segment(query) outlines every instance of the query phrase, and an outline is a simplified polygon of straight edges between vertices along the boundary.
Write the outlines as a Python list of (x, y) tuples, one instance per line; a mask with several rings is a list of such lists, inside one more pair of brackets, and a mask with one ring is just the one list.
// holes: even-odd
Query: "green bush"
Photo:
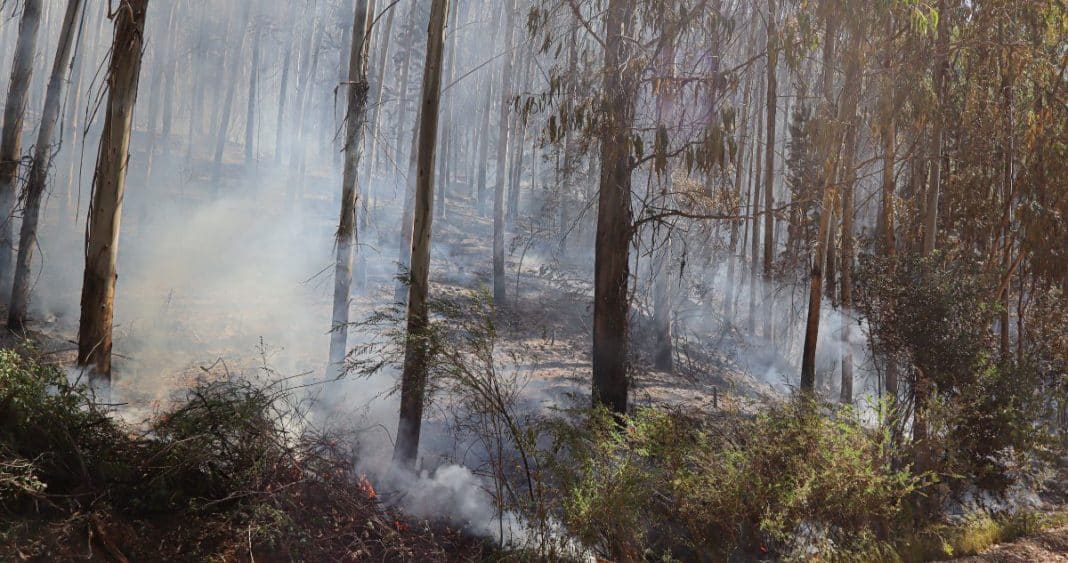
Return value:
[(557, 429), (558, 446), (550, 457), (567, 451), (569, 461), (555, 465), (564, 493), (561, 509), (566, 527), (594, 550), (615, 559), (633, 561), (658, 554), (692, 560), (719, 560), (733, 555), (756, 556), (771, 554), (786, 558), (847, 558), (856, 553), (872, 554), (889, 549), (888, 535), (902, 515), (905, 499), (921, 487), (924, 481), (905, 470), (892, 470), (889, 435), (865, 429), (848, 408), (825, 416), (812, 405), (790, 402), (771, 406), (765, 413), (755, 417), (734, 416), (714, 421), (676, 411), (646, 408), (619, 422), (605, 412), (594, 413), (586, 428)]

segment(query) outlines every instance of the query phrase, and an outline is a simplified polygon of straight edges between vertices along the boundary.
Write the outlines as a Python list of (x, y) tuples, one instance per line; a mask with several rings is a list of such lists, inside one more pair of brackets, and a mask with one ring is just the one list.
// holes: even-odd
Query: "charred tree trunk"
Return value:
[(5, 104), (3, 130), (0, 140), (0, 284), (6, 284), (11, 279), (14, 254), (13, 226), (16, 200), (16, 179), (21, 156), (22, 131), (33, 68), (33, 63), (41, 17), (42, 0), (25, 0), (11, 71), (10, 86)]
[(29, 298), (33, 255), (37, 245), (37, 230), (40, 214), (42, 197), (45, 190), (52, 154), (52, 138), (61, 110), (61, 96), (64, 84), (64, 74), (70, 62), (70, 54), (74, 38), (76, 22), (81, 5), (81, 0), (68, 0), (52, 71), (47, 88), (46, 99), (31, 166), (29, 179), (25, 194), (25, 204), (21, 228), (19, 247), (9, 311), (8, 328), (13, 331), (20, 331), (24, 328)]
[(413, 470), (418, 450), (427, 376), (428, 347), (427, 334), (429, 323), (427, 302), (429, 277), (431, 234), (433, 215), (434, 164), (440, 102), (442, 54), (449, 0), (432, 0), (422, 92), (418, 152), (418, 172), (413, 231), (411, 288), (408, 309), (408, 330), (401, 386), (401, 402), (396, 444), (394, 452), (394, 462), (404, 468)]
[(148, 0), (124, 0), (115, 14), (115, 33), (107, 80), (109, 93), (98, 154), (93, 196), (89, 211), (86, 246), (86, 263), (82, 289), (78, 365), (90, 368), (90, 379), (109, 385), (111, 372), (112, 326), (119, 233), (133, 112), (136, 100)]
[(348, 61), (348, 80), (346, 98), (343, 181), (339, 224), (336, 236), (336, 251), (335, 278), (328, 377), (336, 377), (342, 375), (347, 342), (349, 315), (349, 302), (352, 280), (353, 254), (356, 250), (357, 234), (356, 216), (359, 197), (358, 179), (369, 88), (366, 65), (370, 19), (368, 13), (373, 11), (374, 0), (361, 0), (357, 0), (354, 11), (353, 30)]
[(605, 122), (605, 132), (601, 142), (601, 159), (595, 255), (592, 398), (595, 405), (602, 405), (615, 413), (623, 414), (627, 411), (629, 383), (627, 371), (628, 341), (628, 308), (629, 251), (632, 231), (631, 180), (631, 138), (637, 92), (636, 76), (622, 69), (633, 54), (629, 39), (635, 8), (634, 0), (610, 0), (605, 11), (605, 65), (603, 73), (602, 112)]

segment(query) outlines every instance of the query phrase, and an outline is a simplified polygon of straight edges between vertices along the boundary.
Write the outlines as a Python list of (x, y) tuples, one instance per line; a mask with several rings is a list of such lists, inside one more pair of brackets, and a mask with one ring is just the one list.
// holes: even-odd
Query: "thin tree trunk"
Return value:
[[(438, 218), (444, 220), (446, 216), (446, 197), (449, 186), (449, 175), (450, 155), (453, 145), (453, 136), (452, 131), (454, 99), (454, 94), (446, 94), (444, 114), (445, 120), (441, 132), (442, 157), (439, 161), (439, 170), (438, 174), (440, 182), (436, 193)], [(450, 82), (455, 78), (457, 65), (456, 48), (458, 37), (450, 33), (445, 75)], [(450, 29), (455, 30), (458, 26), (457, 20), (460, 11), (456, 8), (451, 15), (449, 25)]]
[(96, 167), (95, 185), (88, 218), (86, 248), (86, 264), (82, 289), (78, 365), (89, 368), (91, 380), (110, 386), (113, 312), (119, 235), (133, 113), (136, 100), (148, 0), (123, 0), (121, 7), (115, 12), (115, 34), (108, 74), (109, 91)]
[[(883, 155), (883, 166), (881, 182), (881, 203), (878, 218), (878, 233), (880, 247), (884, 256), (893, 257), (896, 249), (895, 236), (895, 214), (894, 210), (896, 187), (895, 167), (896, 163), (896, 152), (895, 85), (892, 51), (888, 50), (884, 56), (883, 67), (884, 72), (880, 113), (883, 121), (880, 133)], [(889, 399), (887, 418), (892, 426), (898, 418), (896, 405), (899, 391), (897, 363), (891, 354), (887, 354), (884, 378), (886, 395)], [(888, 39), (894, 36), (895, 27), (893, 18), (888, 18), (886, 33)]]
[(369, 87), (366, 64), (369, 40), (367, 41), (371, 20), (368, 16), (369, 12), (373, 13), (374, 1), (357, 0), (354, 11), (353, 30), (348, 61), (348, 80), (346, 97), (345, 133), (343, 149), (344, 160), (341, 210), (336, 238), (336, 252), (335, 279), (328, 373), (328, 377), (336, 377), (342, 374), (347, 342), (349, 315), (349, 303), (352, 280), (353, 254), (356, 250), (357, 234), (356, 216), (359, 197), (358, 175), (363, 141)]
[(853, 300), (854, 223), (855, 205), (855, 192), (857, 179), (856, 168), (856, 149), (857, 135), (860, 124), (860, 116), (856, 109), (861, 89), (861, 50), (863, 45), (859, 31), (854, 29), (852, 33), (853, 44), (848, 55), (849, 63), (846, 71), (844, 99), (845, 109), (844, 113), (849, 119), (848, 129), (845, 135), (845, 151), (840, 175), (843, 192), (842, 203), (842, 221), (840, 267), (840, 299), (843, 323), (841, 333), (842, 348), (840, 394), (840, 403), (851, 404), (853, 400), (853, 353), (851, 341), (852, 328), (851, 323)]
[[(742, 190), (744, 171), (746, 148), (749, 142), (748, 133), (751, 97), (752, 91), (752, 75), (747, 73), (742, 100), (742, 117), (739, 131), (738, 148), (734, 165), (735, 169), (732, 205), (736, 216), (741, 209)], [(740, 225), (741, 221), (732, 219), (730, 230), (730, 244), (728, 262), (726, 290), (723, 305), (724, 329), (728, 326), (733, 314), (732, 308), (738, 291), (734, 284), (736, 265), (738, 258), (738, 249)], [(751, 30), (750, 34), (748, 52), (754, 51), (755, 32)], [(744, 238), (742, 244), (744, 248)]]
[[(385, 26), (378, 36), (382, 44), (374, 78), (377, 82), (375, 88), (374, 103), (375, 103), (371, 125), (371, 132), (369, 136), (370, 145), (367, 156), (368, 164), (368, 186), (370, 186), (370, 175), (377, 169), (378, 155), (378, 137), (380, 133), (382, 117), (382, 109), (385, 101), (383, 97), (385, 81), (385, 70), (389, 52), (394, 18), (397, 11), (397, 5), (390, 5), (386, 17)], [(364, 204), (365, 208), (367, 204), (366, 198)]]
[(285, 54), (280, 82), (278, 100), (278, 108), (276, 120), (275, 155), (275, 162), (281, 165), (283, 140), (286, 130), (285, 123), (286, 105), (288, 89), (288, 84), (292, 58), (293, 46), (295, 42), (295, 36), (291, 36), (285, 49)]
[[(672, 264), (671, 235), (669, 230), (666, 241), (656, 264), (654, 284), (654, 312), (653, 324), (655, 336), (655, 345), (653, 357), (655, 369), (671, 373), (673, 368), (672, 309), (671, 288), (672, 283), (671, 268)], [(660, 83), (657, 99), (657, 124), (666, 139), (668, 128), (674, 125), (675, 113), (675, 44), (672, 37), (662, 46), (657, 66)], [(658, 181), (663, 183), (661, 188), (664, 193), (672, 193), (672, 168), (668, 160), (663, 170), (658, 172)], [(672, 34), (675, 30), (663, 30), (664, 34)]]
[(766, 168), (764, 182), (763, 273), (764, 291), (762, 307), (763, 311), (763, 331), (766, 339), (770, 342), (775, 341), (772, 319), (774, 307), (774, 296), (772, 283), (774, 254), (774, 218), (773, 214), (774, 202), (776, 127), (776, 115), (778, 99), (777, 67), (779, 43), (777, 28), (778, 8), (775, 0), (768, 0), (767, 57), (768, 55), (766, 100), (767, 104), (766, 134), (764, 164)]
[(408, 330), (401, 386), (401, 402), (396, 444), (394, 452), (394, 462), (403, 468), (414, 469), (419, 443), (427, 376), (428, 347), (427, 336), (429, 321), (427, 306), (433, 209), (434, 167), (440, 99), (442, 54), (449, 0), (432, 0), (421, 101), (418, 170), (412, 248), (412, 281), (408, 309)]
[[(837, 21), (836, 6), (831, 6), (826, 12), (823, 51), (823, 107), (820, 127), (823, 164), (821, 204), (819, 208), (819, 226), (814, 255), (811, 262), (809, 299), (801, 371), (800, 391), (810, 396), (814, 394), (816, 385), (815, 361), (823, 293), (822, 285), (827, 253), (830, 240), (830, 227), (833, 214), (834, 185), (841, 142), (837, 130), (841, 119), (835, 120), (836, 115), (833, 88), (834, 81), (835, 47), (837, 36)], [(830, 4), (830, 0), (823, 1)]]
[(10, 86), (5, 103), (3, 128), (0, 140), (0, 287), (11, 279), (14, 254), (13, 226), (16, 200), (16, 179), (21, 156), (22, 129), (28, 100), (29, 89), (33, 71), (33, 64), (41, 15), (41, 0), (25, 0), (11, 71)]
[(949, 14), (946, 9), (946, 0), (939, 0), (938, 9), (939, 17), (936, 46), (934, 56), (933, 76), (937, 101), (937, 108), (934, 120), (932, 139), (930, 147), (930, 181), (927, 192), (924, 222), (923, 255), (928, 256), (935, 250), (937, 237), (939, 200), (943, 162), (942, 153), (945, 120), (943, 107), (945, 103), (946, 77), (948, 66), (949, 34), (951, 28), (949, 24)]
[(411, 129), (416, 130), (418, 125), (408, 128), (408, 103), (409, 77), (412, 64), (412, 54), (416, 45), (415, 38), (417, 4), (413, 3), (409, 9), (408, 20), (405, 33), (408, 45), (399, 78), (398, 89), (398, 115), (396, 125), (396, 144), (394, 157), (398, 165), (406, 155), (401, 151), (406, 139), (404, 134)]
[(414, 204), (418, 170), (418, 147), (420, 122), (418, 118), (412, 126), (411, 148), (408, 152), (409, 159), (407, 173), (404, 178), (405, 186), (405, 194), (401, 222), (401, 240), (399, 248), (397, 284), (395, 290), (395, 302), (407, 304), (410, 287), (410, 272), (413, 229)]
[[(219, 181), (221, 177), (224, 153), (230, 124), (237, 80), (229, 80), (218, 126), (214, 157), (213, 174), (213, 182), (216, 193), (220, 191)], [(236, 77), (243, 65), (243, 47), (245, 39), (250, 4), (246, 2), (237, 23), (237, 43), (230, 57), (229, 73)]]
[[(295, 145), (291, 152), (290, 167), (290, 173), (299, 178), (303, 178), (305, 173), (307, 148), (305, 144), (306, 131), (305, 122), (307, 113), (312, 102), (309, 93), (316, 77), (323, 32), (322, 26), (313, 21), (314, 37), (310, 45), (311, 49), (307, 54), (310, 58), (310, 62), (302, 60), (302, 66), (308, 66), (303, 79), (298, 88), (295, 134), (296, 138)], [(293, 181), (294, 196), (298, 196), (303, 193), (295, 190), (302, 190), (299, 186), (303, 186), (303, 182)]]
[[(763, 159), (768, 151), (760, 152), (760, 140), (764, 127), (765, 111), (757, 111), (758, 118), (754, 144), (755, 150), (754, 154), (756, 171), (752, 186), (751, 209), (751, 235), (750, 278), (748, 301), (748, 331), (751, 337), (756, 337), (757, 301), (756, 294), (760, 279), (758, 275), (760, 262), (761, 206), (762, 175), (764, 170)], [(761, 94), (757, 96), (758, 100), (762, 99), (767, 91), (766, 83), (761, 85)], [(765, 284), (770, 284), (770, 280), (766, 280)]]
[(486, 194), (488, 149), (490, 142), (490, 118), (492, 111), (495, 91), (493, 85), (495, 75), (491, 72), (486, 84), (486, 102), (482, 116), (482, 122), (480, 126), (480, 132), (477, 169), (477, 199), (476, 206), (480, 216), (484, 216), (486, 209)]
[(81, 6), (81, 0), (68, 0), (51, 75), (48, 84), (44, 109), (33, 156), (27, 188), (14, 281), (11, 297), (8, 321), (8, 330), (19, 331), (24, 329), (30, 290), (32, 260), (37, 243), (37, 231), (43, 194), (45, 189), (52, 156), (52, 138), (61, 110), (61, 99), (65, 72), (69, 67), (77, 17)]
[(252, 58), (250, 72), (248, 96), (246, 113), (245, 136), (245, 159), (246, 165), (250, 165), (255, 156), (254, 147), (255, 125), (255, 111), (257, 100), (257, 93), (259, 77), (259, 67), (260, 61), (259, 52), (262, 26), (256, 23), (252, 48)]
[(502, 88), (500, 94), (501, 102), (498, 126), (497, 151), (493, 215), (493, 289), (495, 306), (502, 309), (506, 304), (506, 290), (504, 245), (505, 215), (505, 191), (508, 174), (507, 160), (509, 144), (510, 99), (512, 87), (512, 72), (513, 58), (511, 53), (514, 31), (514, 23), (516, 8), (516, 0), (506, 0), (505, 8), (506, 12), (505, 22), (504, 49), (506, 53), (502, 70)]

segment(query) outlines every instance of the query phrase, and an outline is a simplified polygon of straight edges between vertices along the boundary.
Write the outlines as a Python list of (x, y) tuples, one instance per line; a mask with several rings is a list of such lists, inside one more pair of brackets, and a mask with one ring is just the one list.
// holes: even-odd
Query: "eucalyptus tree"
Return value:
[(39, 27), (42, 16), (42, 0), (25, 0), (22, 4), (22, 12), (11, 71), (9, 90), (5, 103), (2, 132), (0, 132), (0, 285), (8, 283), (11, 278), (14, 253), (14, 234), (13, 224), (15, 216), (16, 195), (16, 182), (21, 156), (22, 131), (28, 99)]
[(348, 65), (346, 92), (345, 132), (343, 146), (344, 160), (340, 218), (335, 238), (336, 248), (335, 276), (328, 374), (335, 377), (341, 374), (346, 351), (349, 315), (349, 303), (353, 272), (353, 255), (356, 250), (357, 234), (357, 206), (360, 196), (358, 182), (369, 89), (367, 65), (372, 20), (368, 15), (374, 13), (375, 0), (356, 0), (355, 6)]
[(71, 63), (71, 52), (75, 37), (79, 15), (82, 5), (81, 0), (68, 0), (46, 94), (44, 109), (34, 149), (28, 181), (25, 192), (19, 246), (9, 309), (8, 329), (20, 331), (24, 328), (31, 285), (31, 268), (35, 249), (37, 245), (38, 229), (42, 200), (53, 155), (53, 135), (61, 114), (61, 98), (66, 77), (65, 72)]
[(115, 30), (107, 73), (108, 99), (103, 119), (103, 126), (94, 179), (93, 195), (89, 210), (78, 344), (78, 365), (89, 369), (90, 379), (110, 385), (111, 373), (112, 331), (119, 236), (134, 107), (136, 102), (142, 55), (148, 0), (123, 0), (113, 15)]
[(434, 198), (435, 153), (438, 129), (445, 29), (449, 8), (449, 0), (432, 0), (419, 113), (418, 171), (414, 207), (414, 218), (411, 260), (411, 278), (407, 314), (407, 335), (401, 385), (401, 401), (396, 443), (393, 458), (395, 464), (407, 469), (413, 469), (418, 450), (428, 374), (429, 344), (428, 340), (429, 318), (428, 306), (430, 254)]

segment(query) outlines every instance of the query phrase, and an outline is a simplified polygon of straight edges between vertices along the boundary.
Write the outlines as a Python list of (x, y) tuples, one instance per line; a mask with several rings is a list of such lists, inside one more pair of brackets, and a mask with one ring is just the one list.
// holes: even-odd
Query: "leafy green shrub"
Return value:
[[(885, 358), (894, 358), (910, 386), (922, 377), (933, 385), (926, 407), (927, 437), (921, 457), (926, 468), (938, 474), (948, 493), (975, 486), (1000, 494), (1014, 482), (1010, 470), (1013, 455), (1031, 451), (1040, 438), (1036, 424), (1048, 411), (1049, 402), (1042, 389), (1048, 388), (1048, 370), (1039, 354), (1029, 354), (1021, 358), (999, 358), (992, 329), (1001, 309), (992, 292), (999, 282), (974, 261), (962, 258), (951, 262), (938, 255), (929, 258), (907, 255), (891, 259), (866, 258), (857, 279), (862, 281), (858, 302), (865, 318), (869, 320), (875, 349)], [(905, 412), (900, 423), (906, 423), (909, 415)], [(907, 404), (906, 395), (898, 399)]]
[(676, 411), (646, 407), (620, 423), (604, 412), (594, 413), (587, 427), (557, 430), (558, 447), (551, 457), (566, 451), (569, 460), (555, 465), (565, 496), (561, 506), (565, 525), (590, 547), (615, 559), (632, 561), (660, 553), (689, 560), (716, 560), (735, 554), (759, 556), (771, 552), (783, 557), (836, 556), (887, 549), (887, 535), (902, 514), (904, 499), (923, 486), (923, 479), (890, 466), (889, 436), (865, 429), (848, 409), (827, 416), (798, 401), (771, 406), (766, 413), (750, 418), (735, 416), (715, 422)]
[(64, 373), (55, 368), (43, 366), (28, 355), (5, 349), (0, 351), (0, 460), (4, 475), (0, 497), (10, 502), (41, 500), (44, 492), (56, 495), (71, 494), (114, 476), (116, 471), (115, 458), (125, 453), (129, 442), (104, 411), (94, 406), (84, 390), (68, 384)]

